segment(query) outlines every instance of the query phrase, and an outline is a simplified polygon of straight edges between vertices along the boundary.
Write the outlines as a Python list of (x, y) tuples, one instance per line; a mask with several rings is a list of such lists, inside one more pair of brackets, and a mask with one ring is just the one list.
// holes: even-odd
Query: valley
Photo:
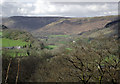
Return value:
[[(111, 82), (113, 83), (120, 82), (119, 77), (120, 64), (119, 59), (119, 37), (118, 32), (119, 28), (118, 23), (120, 23), (118, 16), (112, 16), (90, 17), (80, 18), (60, 17), (27, 17), (13, 16), (15, 17), (3, 18), (3, 22), (0, 34), (0, 40), (2, 40), (2, 43), (1, 48), (2, 46), (3, 71), (2, 76), (3, 74), (3, 81), (11, 82), (15, 82), (16, 80), (15, 80), (16, 76), (20, 77), (17, 80), (18, 82), (79, 82), (79, 81), (83, 83), (96, 82), (102, 83), (103, 82)], [(8, 67), (11, 62), (9, 73), (9, 74), (6, 73), (8, 69)], [(16, 75), (17, 71), (19, 71), (19, 75)], [(20, 65), (19, 70), (17, 69), (18, 65)]]

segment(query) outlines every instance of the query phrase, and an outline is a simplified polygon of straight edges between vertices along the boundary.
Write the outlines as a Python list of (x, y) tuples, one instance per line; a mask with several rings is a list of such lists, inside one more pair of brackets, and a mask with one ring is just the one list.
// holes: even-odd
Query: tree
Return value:
[(8, 29), (8, 27), (4, 25), (2, 25), (2, 29)]

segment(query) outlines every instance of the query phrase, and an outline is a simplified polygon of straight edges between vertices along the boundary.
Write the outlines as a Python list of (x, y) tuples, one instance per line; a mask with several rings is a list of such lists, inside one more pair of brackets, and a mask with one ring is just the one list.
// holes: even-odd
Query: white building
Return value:
[(14, 47), (17, 49), (18, 49), (22, 48), (19, 46)]
[(74, 44), (76, 41), (73, 41)]

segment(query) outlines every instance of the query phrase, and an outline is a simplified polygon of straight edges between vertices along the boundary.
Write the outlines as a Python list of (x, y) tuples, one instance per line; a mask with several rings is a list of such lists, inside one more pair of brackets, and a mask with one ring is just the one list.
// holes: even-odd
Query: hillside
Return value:
[(54, 22), (62, 18), (63, 17), (34, 17), (20, 16), (14, 16), (12, 17), (7, 17), (9, 18), (5, 17), (7, 18), (2, 18), (2, 24), (5, 25), (11, 29), (17, 29), (21, 30), (22, 29), (23, 30), (32, 31), (45, 26), (48, 24), (51, 24), (49, 23)]
[(80, 38), (97, 38), (100, 37), (98, 38), (103, 37), (101, 38), (106, 37), (113, 37), (111, 36), (117, 37), (119, 33), (118, 32), (119, 28), (120, 20), (115, 20), (113, 21), (112, 21), (106, 24), (103, 28), (97, 29), (92, 30), (80, 33), (77, 35), (80, 35)]
[[(79, 38), (76, 42), (68, 43), (69, 42), (65, 43), (69, 45), (69, 50), (65, 48), (68, 46), (66, 45), (63, 47), (58, 49), (57, 51), (62, 53), (59, 53), (55, 55), (50, 59), (43, 64), (40, 64), (38, 69), (33, 75), (30, 80), (30, 82), (35, 82), (33, 81), (42, 82), (80, 82), (84, 84), (88, 84), (92, 82), (95, 83), (99, 83), (104, 84), (104, 82), (113, 83), (118, 83), (120, 82), (120, 78), (118, 76), (120, 69), (119, 54), (118, 50), (120, 46), (117, 38), (118, 32), (118, 25), (116, 24), (120, 23), (120, 21), (117, 21), (117, 23), (115, 19), (115, 21), (108, 22), (105, 26), (99, 29), (96, 29), (80, 33), (79, 35), (74, 36), (76, 39), (76, 36)], [(63, 39), (66, 40), (64, 39), (69, 38), (69, 36), (65, 36), (63, 37), (67, 37)], [(57, 37), (58, 38), (56, 41), (60, 39), (61, 38)], [(113, 23), (110, 26), (109, 24)], [(109, 26), (106, 27), (106, 25), (109, 25)]]
[[(16, 46), (18, 46), (24, 44), (23, 47), (26, 43), (27, 46), (27, 44), (31, 44), (33, 47), (37, 48), (41, 48), (41, 46), (42, 42), (34, 37), (32, 36), (33, 35), (28, 32), (20, 30), (11, 29), (7, 28), (8, 29), (4, 29), (2, 32), (2, 38), (3, 44), (1, 45), (8, 47), (10, 47), (10, 45), (13, 46), (11, 45)], [(8, 42), (9, 41), (11, 42)]]
[(38, 34), (38, 33), (42, 33), (42, 34), (46, 33), (50, 34), (48, 33), (55, 34), (60, 34), (58, 33), (67, 34), (78, 34), (82, 32), (90, 30), (103, 28), (106, 24), (117, 19), (117, 16), (105, 16), (101, 17), (94, 17), (80, 18), (63, 18), (55, 22), (53, 22), (49, 24), (44, 27), (34, 31), (33, 33), (34, 35), (34, 32)]

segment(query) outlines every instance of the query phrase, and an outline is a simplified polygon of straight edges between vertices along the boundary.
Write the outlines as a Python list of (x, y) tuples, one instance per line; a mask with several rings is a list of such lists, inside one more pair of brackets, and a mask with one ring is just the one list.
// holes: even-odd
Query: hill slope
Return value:
[(44, 33), (42, 32), (51, 33), (55, 33), (70, 34), (76, 34), (86, 31), (90, 30), (103, 28), (106, 24), (117, 19), (117, 16), (106, 16), (102, 17), (94, 17), (80, 18), (63, 18), (55, 22), (53, 22), (49, 24), (44, 27), (34, 31), (36, 33)]
[[(30, 44), (33, 46), (31, 47), (37, 48), (41, 48), (41, 46), (42, 42), (39, 40), (38, 40), (32, 36), (33, 35), (29, 33), (29, 32), (17, 30), (9, 29), (10, 28), (3, 30), (2, 33), (2, 37), (3, 45), (7, 46), (6, 47), (7, 47), (11, 46), (9, 44), (10, 44), (12, 43), (7, 42), (8, 44), (3, 44), (7, 41), (9, 41), (15, 43), (16, 42), (20, 42), (20, 43), (16, 43), (16, 46), (20, 45), (18, 44), (23, 45), (21, 43), (25, 44), (28, 43), (26, 44)], [(9, 46), (8, 46), (5, 45), (9, 45)], [(4, 41), (5, 41), (5, 42), (4, 43)], [(14, 44), (13, 43), (13, 45), (14, 45)]]
[(103, 28), (99, 29), (95, 29), (90, 31), (83, 32), (77, 35), (80, 35), (80, 37), (89, 38), (96, 38), (100, 37), (98, 38), (103, 37), (101, 38), (106, 37), (113, 37), (111, 36), (117, 37), (119, 33), (118, 31), (119, 29), (120, 20), (117, 20), (110, 22), (106, 24)]
[(23, 16), (25, 17), (21, 16), (12, 16), (14, 17), (2, 18), (2, 24), (7, 26), (8, 28), (17, 29), (21, 29), (29, 31), (35, 30), (44, 26), (52, 22), (54, 22), (62, 18), (63, 17), (29, 17)]

